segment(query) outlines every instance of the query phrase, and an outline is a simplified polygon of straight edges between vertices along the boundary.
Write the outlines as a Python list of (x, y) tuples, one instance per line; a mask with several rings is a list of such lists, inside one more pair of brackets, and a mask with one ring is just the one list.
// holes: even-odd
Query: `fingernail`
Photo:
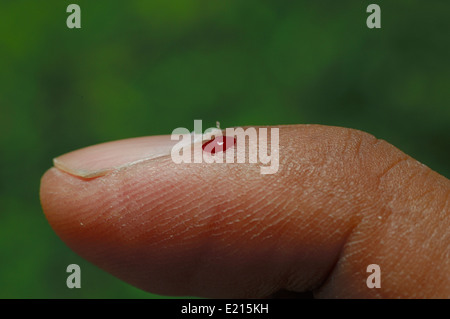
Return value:
[(91, 146), (62, 155), (53, 160), (55, 167), (70, 174), (84, 178), (93, 178), (105, 175), (109, 172), (147, 160), (157, 158), (163, 156), (170, 155), (172, 148), (178, 141), (172, 141), (170, 135), (163, 135), (161, 136), (155, 136), (135, 138), (115, 141)]

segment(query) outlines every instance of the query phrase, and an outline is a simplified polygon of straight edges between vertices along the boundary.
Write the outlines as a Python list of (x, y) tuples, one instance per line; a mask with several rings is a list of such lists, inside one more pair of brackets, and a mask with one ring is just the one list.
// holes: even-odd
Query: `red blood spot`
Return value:
[(213, 154), (224, 151), (231, 147), (233, 147), (236, 143), (236, 139), (233, 137), (223, 136), (219, 136), (207, 142), (202, 145), (203, 151)]

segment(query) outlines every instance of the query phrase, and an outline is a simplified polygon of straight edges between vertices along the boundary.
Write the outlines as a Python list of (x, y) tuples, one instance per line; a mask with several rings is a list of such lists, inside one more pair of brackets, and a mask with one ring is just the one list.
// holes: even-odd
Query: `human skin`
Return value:
[[(63, 241), (79, 255), (115, 276), (141, 289), (157, 294), (228, 298), (265, 298), (281, 290), (297, 292), (311, 291), (318, 298), (450, 298), (450, 214), (449, 203), (450, 181), (402, 152), (389, 143), (357, 130), (316, 125), (279, 126), (279, 170), (276, 174), (261, 175), (260, 164), (238, 163), (221, 164), (193, 163), (175, 164), (167, 151), (173, 145), (169, 135), (128, 140), (73, 152), (56, 159), (54, 167), (48, 170), (42, 178), (40, 193), (43, 210), (50, 224)], [(381, 288), (368, 288), (366, 281), (368, 277), (367, 265), (378, 264), (381, 270)], [(147, 143), (155, 145), (155, 153), (167, 155), (143, 161), (136, 160), (146, 152)]]

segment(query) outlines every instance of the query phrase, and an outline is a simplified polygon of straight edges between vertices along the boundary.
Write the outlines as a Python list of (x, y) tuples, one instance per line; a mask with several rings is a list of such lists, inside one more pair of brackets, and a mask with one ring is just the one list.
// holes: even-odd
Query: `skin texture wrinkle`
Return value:
[[(260, 175), (260, 164), (240, 163), (174, 163), (168, 155), (116, 169), (108, 169), (133, 157), (148, 153), (144, 143), (154, 141), (160, 150), (171, 147), (170, 136), (146, 137), (139, 141), (123, 140), (119, 146), (134, 155), (120, 158), (121, 151), (106, 145), (107, 155), (104, 162), (96, 162), (95, 156), (102, 153), (102, 144), (93, 152), (82, 150), (64, 155), (58, 159), (72, 170), (72, 175), (54, 166), (46, 172), (41, 181), (41, 202), (49, 223), (65, 243), (81, 256), (121, 279), (144, 290), (165, 295), (241, 298), (264, 298), (283, 290), (298, 292), (312, 291), (316, 298), (450, 298), (449, 260), (450, 242), (449, 194), (450, 184), (448, 180), (386, 142), (358, 130), (316, 125), (279, 126), (280, 155), (279, 169), (276, 174)], [(368, 289), (366, 267), (377, 263), (381, 269), (381, 288)], [(108, 170), (104, 176), (92, 179), (73, 175), (73, 171)]]

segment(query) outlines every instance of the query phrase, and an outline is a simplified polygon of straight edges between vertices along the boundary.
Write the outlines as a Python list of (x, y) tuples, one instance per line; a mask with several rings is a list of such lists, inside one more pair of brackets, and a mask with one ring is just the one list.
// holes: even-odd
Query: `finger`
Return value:
[[(168, 154), (174, 143), (169, 136), (150, 137), (102, 144), (70, 153), (56, 159), (55, 164), (41, 179), (41, 200), (44, 212), (57, 234), (78, 254), (121, 279), (150, 292), (168, 295), (189, 295), (209, 297), (265, 297), (281, 290), (300, 292), (311, 291), (318, 297), (449, 297), (449, 253), (450, 249), (449, 220), (449, 181), (387, 143), (361, 131), (313, 125), (280, 126), (279, 135), (279, 170), (274, 174), (261, 174), (260, 164), (240, 163), (187, 163), (176, 164)], [(379, 264), (383, 280), (381, 288), (371, 289), (366, 285), (369, 264)]]

